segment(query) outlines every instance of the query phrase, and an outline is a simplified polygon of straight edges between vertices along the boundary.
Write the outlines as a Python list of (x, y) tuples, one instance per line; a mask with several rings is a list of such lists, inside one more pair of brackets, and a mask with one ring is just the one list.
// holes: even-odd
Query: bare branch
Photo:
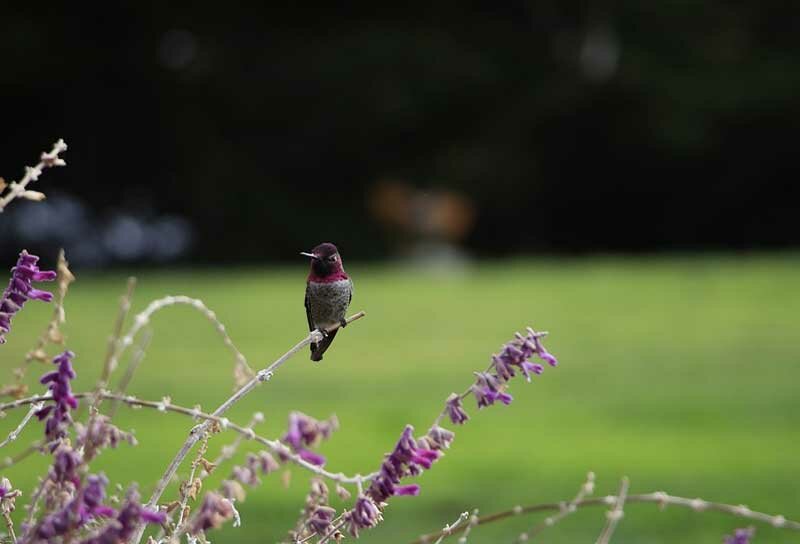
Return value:
[(595, 544), (608, 544), (613, 533), (617, 525), (624, 515), (624, 505), (627, 495), (629, 483), (628, 478), (623, 476), (620, 483), (620, 487), (613, 508), (606, 513), (607, 521), (605, 526)]
[(57, 155), (67, 150), (67, 144), (60, 138), (53, 146), (49, 153), (43, 152), (37, 165), (33, 167), (25, 167), (25, 176), (18, 182), (11, 182), (8, 186), (8, 190), (5, 196), (0, 199), (0, 213), (2, 213), (7, 205), (16, 198), (25, 198), (31, 200), (43, 200), (44, 194), (34, 191), (28, 191), (26, 186), (30, 183), (38, 179), (45, 167), (63, 166), (67, 163)]
[(21, 422), (14, 430), (10, 432), (7, 438), (0, 443), (0, 448), (4, 447), (11, 442), (15, 441), (20, 433), (28, 423), (36, 412), (42, 408), (44, 404), (43, 402), (37, 402), (39, 403), (32, 404), (28, 412)]
[[(746, 519), (762, 522), (778, 528), (800, 531), (800, 522), (790, 520), (779, 514), (770, 514), (754, 511), (743, 505), (735, 505), (713, 502), (698, 498), (693, 499), (670, 495), (662, 491), (652, 493), (627, 495), (625, 503), (650, 503), (659, 505), (662, 510), (667, 506), (671, 505), (689, 508), (697, 512), (715, 511)], [(520, 507), (483, 516), (479, 518), (478, 525), (483, 525), (523, 514), (552, 511), (560, 511), (564, 501), (552, 503), (543, 503)], [(617, 503), (618, 497), (614, 495), (585, 499), (575, 502), (576, 509), (591, 506), (612, 506)], [(423, 535), (415, 540), (410, 544), (426, 544), (434, 542), (438, 538), (442, 536), (442, 531)], [(453, 531), (454, 535), (464, 530), (463, 526)]]

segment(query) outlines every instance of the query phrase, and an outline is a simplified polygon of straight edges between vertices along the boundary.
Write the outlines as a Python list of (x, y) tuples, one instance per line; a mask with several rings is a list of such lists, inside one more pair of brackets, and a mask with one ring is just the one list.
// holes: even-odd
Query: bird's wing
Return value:
[[(306, 310), (307, 320), (309, 329), (309, 333), (315, 329), (314, 325), (314, 321), (311, 312), (309, 301), (308, 288), (307, 284), (304, 301), (304, 305)], [(312, 354), (316, 349), (316, 344), (311, 342), (310, 346)]]
[(349, 294), (348, 307), (350, 303), (351, 303), (354, 289), (354, 286), (352, 280), (350, 280), (350, 290)]
[(304, 304), (306, 311), (307, 318), (309, 330), (310, 332), (314, 330), (314, 324), (313, 318), (311, 312), (309, 301), (308, 286), (307, 286), (304, 300)]

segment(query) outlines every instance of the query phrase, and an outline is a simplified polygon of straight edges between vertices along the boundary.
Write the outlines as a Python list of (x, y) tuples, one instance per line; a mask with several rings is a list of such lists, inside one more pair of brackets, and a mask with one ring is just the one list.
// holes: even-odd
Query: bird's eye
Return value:
[(337, 259), (336, 255), (333, 255), (328, 258), (328, 260), (331, 262), (335, 262)]

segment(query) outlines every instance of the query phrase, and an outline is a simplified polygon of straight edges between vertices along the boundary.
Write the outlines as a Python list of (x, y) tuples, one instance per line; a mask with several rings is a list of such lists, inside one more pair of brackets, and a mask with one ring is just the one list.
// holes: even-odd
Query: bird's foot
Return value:
[(327, 330), (323, 327), (319, 327), (317, 330), (323, 337), (324, 338), (328, 338), (329, 336), (329, 334)]
[(342, 318), (339, 323), (341, 328), (345, 328), (346, 327), (348, 323), (347, 323), (346, 319)]

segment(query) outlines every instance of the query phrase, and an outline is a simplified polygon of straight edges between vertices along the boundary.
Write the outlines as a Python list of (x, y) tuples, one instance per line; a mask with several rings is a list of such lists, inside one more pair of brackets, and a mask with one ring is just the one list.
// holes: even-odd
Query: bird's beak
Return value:
[(318, 258), (312, 253), (304, 252), (300, 252), (300, 255), (303, 256), (309, 257), (313, 259), (314, 259)]

